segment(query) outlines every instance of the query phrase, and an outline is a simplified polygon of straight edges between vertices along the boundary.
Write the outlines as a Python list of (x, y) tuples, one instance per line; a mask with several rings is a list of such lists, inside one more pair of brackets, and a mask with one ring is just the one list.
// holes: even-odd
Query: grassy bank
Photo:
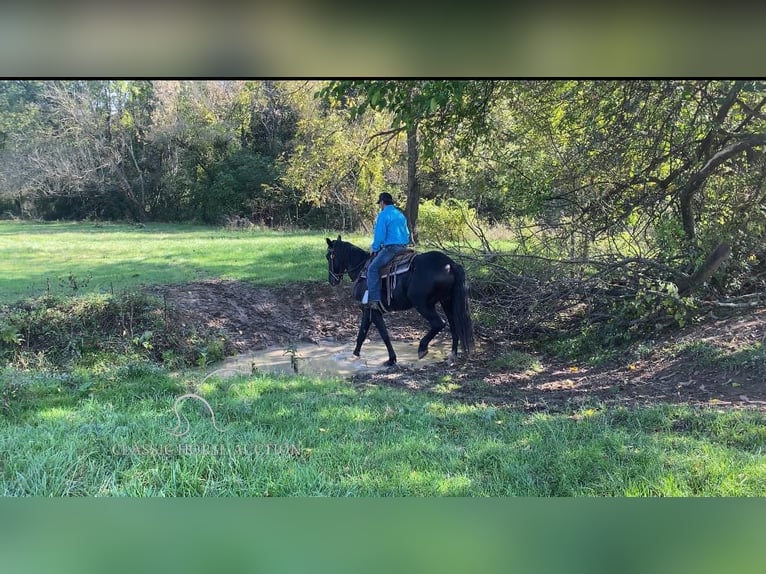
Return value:
[[(0, 495), (50, 495), (168, 496), (191, 495), (311, 496), (463, 495), (467, 496), (766, 496), (766, 433), (762, 414), (704, 411), (680, 407), (655, 408), (641, 411), (588, 409), (569, 414), (526, 414), (484, 405), (465, 405), (435, 395), (415, 394), (385, 387), (355, 388), (349, 382), (263, 376), (203, 380), (194, 374), (172, 375), (148, 364), (136, 363), (100, 373), (6, 373), (0, 395), (3, 413), (0, 422)], [(176, 399), (190, 389), (195, 391), (211, 405), (215, 421), (201, 402), (193, 398), (174, 406)]]

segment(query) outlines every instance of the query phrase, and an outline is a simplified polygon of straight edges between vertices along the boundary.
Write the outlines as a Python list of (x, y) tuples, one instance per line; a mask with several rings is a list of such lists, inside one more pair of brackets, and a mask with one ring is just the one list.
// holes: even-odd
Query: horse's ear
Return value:
[(328, 238), (326, 238), (326, 241), (329, 247), (332, 247), (332, 243), (334, 243)]
[(341, 235), (339, 234), (337, 238), (337, 241), (341, 241)]

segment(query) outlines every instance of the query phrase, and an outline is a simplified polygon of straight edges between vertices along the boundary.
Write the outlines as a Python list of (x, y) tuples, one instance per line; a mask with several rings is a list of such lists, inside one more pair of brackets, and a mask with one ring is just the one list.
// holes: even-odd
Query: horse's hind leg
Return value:
[(389, 358), (385, 365), (388, 366), (393, 366), (397, 363), (397, 358), (392, 345), (382, 313), (378, 310), (370, 310), (369, 315), (376, 326), (381, 337), (387, 349)]
[(452, 304), (452, 300), (442, 301), (442, 307), (444, 310), (447, 318), (452, 340), (452, 349), (450, 357), (450, 360), (454, 362), (457, 358), (459, 338), (454, 318), (454, 312)]
[(436, 311), (434, 304), (430, 304), (426, 305), (420, 305), (416, 306), (417, 311), (428, 321), (431, 328), (428, 332), (421, 340), (418, 347), (418, 357), (422, 358), (426, 356), (428, 352), (428, 346), (431, 340), (443, 329), (445, 324), (444, 322)]
[(367, 336), (368, 331), (371, 323), (371, 319), (369, 310), (363, 308), (360, 324), (356, 341), (356, 345), (352, 355), (359, 357), (362, 345)]

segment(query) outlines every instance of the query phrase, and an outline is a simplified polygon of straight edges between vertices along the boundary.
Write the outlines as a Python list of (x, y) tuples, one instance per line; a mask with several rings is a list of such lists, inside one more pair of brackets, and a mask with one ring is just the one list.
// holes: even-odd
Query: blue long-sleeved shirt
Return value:
[(375, 223), (374, 234), (371, 250), (378, 251), (383, 247), (387, 245), (408, 245), (410, 238), (409, 231), (405, 215), (397, 208), (393, 205), (387, 205), (378, 215)]

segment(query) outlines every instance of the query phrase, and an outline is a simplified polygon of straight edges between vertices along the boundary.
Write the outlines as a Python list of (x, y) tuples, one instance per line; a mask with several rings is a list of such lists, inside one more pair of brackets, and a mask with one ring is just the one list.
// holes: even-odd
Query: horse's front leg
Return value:
[(397, 358), (392, 345), (382, 313), (378, 310), (368, 311), (372, 321), (376, 326), (381, 337), (387, 349), (389, 358), (384, 364), (387, 366), (394, 366), (397, 362)]
[(369, 310), (365, 309), (362, 309), (362, 314), (358, 333), (356, 341), (356, 345), (352, 355), (359, 357), (362, 345), (367, 336), (368, 331), (371, 324), (371, 319)]

